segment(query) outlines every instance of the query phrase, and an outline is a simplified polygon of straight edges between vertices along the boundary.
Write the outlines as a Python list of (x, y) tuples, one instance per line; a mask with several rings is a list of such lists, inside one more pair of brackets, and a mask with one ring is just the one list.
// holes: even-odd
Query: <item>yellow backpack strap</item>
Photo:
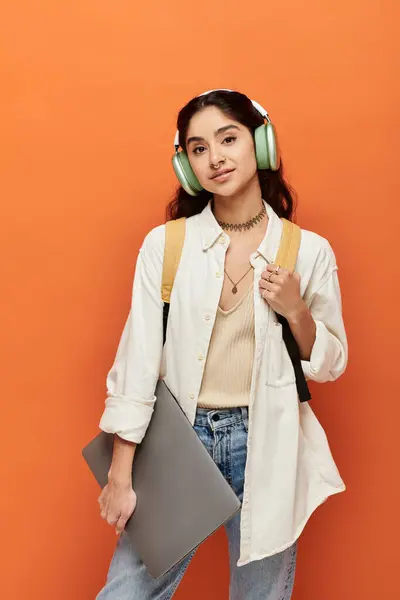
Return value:
[(291, 272), (295, 271), (295, 267), (301, 239), (301, 230), (299, 226), (291, 222), (286, 219), (282, 218), (283, 229), (278, 252), (275, 260), (275, 264)]
[[(274, 263), (294, 273), (301, 239), (301, 231), (300, 227), (282, 217), (283, 228), (278, 252)], [(282, 337), (286, 347), (294, 369), (297, 390), (300, 402), (310, 401), (311, 396), (303, 370), (299, 348), (291, 330), (287, 320), (277, 313), (277, 318), (282, 326)]]
[(186, 223), (186, 218), (184, 217), (166, 222), (165, 243), (162, 278), (161, 295), (163, 302), (169, 304), (172, 289), (180, 260), (185, 237)]

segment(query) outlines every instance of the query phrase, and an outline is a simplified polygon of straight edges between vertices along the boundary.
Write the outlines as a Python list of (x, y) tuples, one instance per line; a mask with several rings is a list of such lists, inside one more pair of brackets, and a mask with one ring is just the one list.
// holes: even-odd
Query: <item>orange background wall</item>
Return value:
[[(126, 0), (40, 0), (13, 0), (0, 8), (1, 138), (1, 369), (1, 595), (8, 600), (92, 600), (103, 583), (116, 536), (98, 515), (98, 489), (80, 456), (81, 448), (96, 434), (105, 396), (105, 382), (127, 314), (136, 254), (145, 232), (163, 220), (165, 206), (176, 186), (170, 165), (175, 118), (179, 107), (195, 94), (214, 87), (237, 87), (267, 106), (279, 131), (288, 177), (299, 193), (298, 222), (329, 238), (337, 254), (351, 354), (348, 372), (338, 383), (314, 387), (313, 407), (325, 428), (348, 491), (325, 504), (315, 513), (301, 540), (294, 600), (351, 600), (393, 597), (398, 586), (399, 428), (398, 353), (398, 231), (399, 221), (396, 140), (399, 124), (398, 36), (399, 7), (389, 0), (315, 0), (199, 2), (151, 0), (143, 5)], [(220, 533), (201, 548), (175, 598), (220, 600), (227, 597), (228, 568), (224, 535)]]

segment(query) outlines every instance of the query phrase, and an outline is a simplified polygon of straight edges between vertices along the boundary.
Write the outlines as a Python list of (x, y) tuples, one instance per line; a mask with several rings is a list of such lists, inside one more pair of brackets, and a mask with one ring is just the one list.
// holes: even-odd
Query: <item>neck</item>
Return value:
[(214, 195), (213, 204), (213, 210), (215, 218), (219, 221), (234, 224), (244, 223), (256, 216), (260, 212), (262, 205), (261, 189), (258, 180), (250, 183), (249, 187), (232, 196), (224, 196)]

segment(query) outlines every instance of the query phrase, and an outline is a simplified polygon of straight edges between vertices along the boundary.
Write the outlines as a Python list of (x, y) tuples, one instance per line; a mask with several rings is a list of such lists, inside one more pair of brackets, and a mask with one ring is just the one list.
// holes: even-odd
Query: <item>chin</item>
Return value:
[(227, 197), (229, 197), (235, 195), (238, 191), (237, 186), (233, 186), (232, 188), (228, 189), (228, 187), (227, 187), (223, 189), (220, 188), (216, 190), (209, 190), (214, 196)]
[(210, 190), (212, 194), (223, 197), (235, 196), (240, 193), (244, 191), (248, 185), (248, 182), (239, 184), (234, 182), (223, 186), (218, 186), (217, 189)]
[(226, 184), (208, 185), (205, 189), (214, 195), (225, 197), (228, 197), (236, 194), (246, 187), (247, 184), (242, 182), (240, 183), (232, 181), (224, 183)]
[(251, 188), (254, 184), (258, 185), (258, 172), (256, 171), (255, 173), (247, 174), (247, 176), (243, 178), (243, 173), (241, 173), (240, 181), (238, 175), (240, 174), (237, 172), (235, 173), (236, 177), (232, 181), (228, 181), (223, 184), (219, 184), (213, 185), (208, 179), (206, 186), (202, 186), (208, 191), (214, 195), (225, 197), (234, 196), (238, 194), (243, 193), (246, 189)]

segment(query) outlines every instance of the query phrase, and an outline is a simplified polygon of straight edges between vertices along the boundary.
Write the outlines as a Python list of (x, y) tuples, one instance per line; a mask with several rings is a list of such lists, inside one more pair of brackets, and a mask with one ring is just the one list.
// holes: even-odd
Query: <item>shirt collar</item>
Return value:
[[(281, 220), (270, 205), (264, 201), (268, 217), (268, 224), (265, 236), (256, 252), (263, 257), (268, 263), (273, 263), (278, 252), (283, 227)], [(222, 229), (219, 225), (211, 209), (211, 200), (199, 215), (202, 239), (202, 246), (204, 252), (211, 248), (223, 233)]]
[(207, 205), (199, 215), (202, 240), (202, 244), (203, 252), (211, 248), (217, 240), (223, 233), (222, 229), (219, 225), (212, 211), (211, 206), (212, 200), (210, 200)]
[(283, 227), (282, 221), (270, 205), (264, 201), (268, 217), (268, 223), (265, 235), (257, 251), (267, 262), (271, 264), (275, 262), (280, 243)]

